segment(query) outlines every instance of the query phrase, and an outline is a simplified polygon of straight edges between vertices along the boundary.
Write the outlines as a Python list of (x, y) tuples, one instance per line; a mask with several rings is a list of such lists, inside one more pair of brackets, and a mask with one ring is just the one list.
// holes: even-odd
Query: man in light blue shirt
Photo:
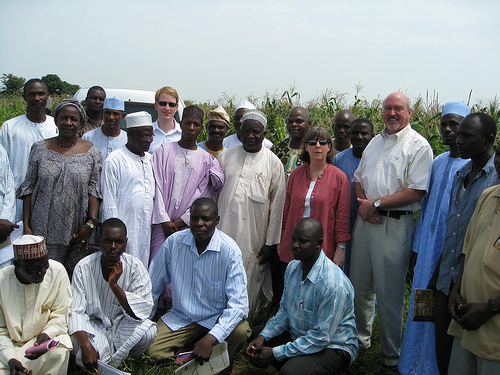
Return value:
[[(247, 321), (248, 309), (247, 282), (240, 249), (230, 237), (216, 229), (219, 219), (216, 201), (210, 198), (198, 198), (192, 205), (190, 211), (190, 228), (175, 233), (169, 236), (151, 262), (149, 270), (153, 286), (152, 291), (154, 303), (152, 317), (156, 311), (158, 298), (162, 293), (165, 284), (172, 283), (172, 309), (162, 316), (158, 323), (159, 331), (155, 341), (148, 350), (148, 355), (158, 360), (172, 358), (180, 352), (192, 347), (194, 357), (201, 363), (209, 359), (214, 345), (224, 341), (228, 341), (228, 350), (231, 363), (234, 356), (243, 346), (248, 339), (251, 331)], [(231, 372), (230, 365), (222, 374)]]
[(322, 375), (337, 374), (343, 371), (354, 362), (358, 353), (358, 343), (354, 312), (354, 290), (348, 278), (332, 261), (327, 258), (321, 248), (323, 233), (322, 225), (316, 218), (306, 218), (299, 221), (292, 231), (291, 249), (294, 260), (288, 265), (285, 275), (285, 287), (279, 310), (275, 316), (269, 320), (262, 331), (259, 326), (254, 329), (253, 336), (259, 335), (250, 342), (246, 350), (247, 355), (254, 366), (263, 368), (272, 365), (280, 370), (280, 375), (294, 375), (309, 374)]

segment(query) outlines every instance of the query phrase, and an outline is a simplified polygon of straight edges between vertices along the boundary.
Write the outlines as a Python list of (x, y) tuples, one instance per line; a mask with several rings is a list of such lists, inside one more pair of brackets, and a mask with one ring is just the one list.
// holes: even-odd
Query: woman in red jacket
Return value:
[(333, 160), (332, 140), (330, 135), (324, 127), (312, 127), (304, 138), (303, 150), (300, 157), (305, 164), (294, 169), (289, 178), (287, 186), (283, 220), (283, 226), (279, 254), (281, 261), (288, 263), (293, 259), (291, 252), (291, 235), (293, 228), (299, 220), (305, 217), (312, 217), (318, 219), (323, 224), (324, 234), (322, 248), (326, 255), (339, 267), (344, 266), (345, 250), (345, 242), (350, 240), (349, 229), (350, 197), (350, 182), (344, 173), (339, 169), (331, 164)]

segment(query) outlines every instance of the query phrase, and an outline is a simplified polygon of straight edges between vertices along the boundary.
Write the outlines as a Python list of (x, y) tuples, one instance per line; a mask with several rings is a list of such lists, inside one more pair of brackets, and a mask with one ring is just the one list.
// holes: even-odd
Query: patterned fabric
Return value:
[(203, 253), (199, 255), (194, 238), (188, 228), (169, 236), (151, 263), (149, 270), (153, 286), (153, 300), (155, 304), (151, 316), (156, 312), (156, 304), (165, 284), (172, 283), (173, 295), (172, 301), (173, 307), (161, 319), (171, 330), (175, 331), (191, 324), (196, 323), (210, 330), (210, 334), (220, 342), (224, 341), (239, 323), (248, 316), (248, 298), (246, 288), (247, 281), (242, 261), (241, 252), (237, 245), (230, 237), (218, 230), (215, 231)]
[(148, 319), (153, 305), (151, 290), (151, 283), (148, 272), (139, 259), (126, 253), (122, 254), (121, 259), (123, 272), (117, 282), (119, 287), (124, 291), (128, 304), (138, 320), (129, 316), (117, 300), (107, 281), (103, 278), (101, 263), (102, 252), (97, 252), (85, 258), (77, 264), (74, 271), (72, 281), (73, 302), (71, 306), (68, 330), (70, 334), (80, 331), (86, 331), (90, 337), (99, 336), (94, 341), (101, 360), (117, 366), (141, 340), (146, 333), (155, 323)]
[(482, 193), (486, 188), (500, 183), (495, 170), (494, 161), (495, 154), (493, 155), (482, 169), (469, 184), (465, 190), (460, 203), (458, 197), (459, 191), (463, 186), (466, 177), (473, 167), (472, 161), (461, 168), (456, 175), (453, 182), (449, 212), (446, 221), (447, 228), (445, 240), (436, 288), (449, 296), (450, 285), (452, 281), (455, 282), (460, 268), (463, 244), (468, 225), (477, 203)]
[(277, 144), (272, 147), (271, 149), (284, 165), (286, 175), (289, 176), (294, 169), (298, 166), (302, 165), (304, 163), (299, 158), (303, 148), (298, 149), (294, 149), (290, 147), (291, 138), (286, 139), (281, 141)]
[[(34, 234), (44, 236), (49, 252), (49, 256), (53, 259), (59, 259), (63, 262), (73, 234), (77, 232), (88, 214), (89, 194), (101, 200), (100, 183), (101, 155), (98, 149), (93, 146), (85, 153), (69, 156), (65, 156), (55, 151), (47, 149), (45, 141), (41, 141), (34, 144), (30, 155), (30, 161), (26, 179), (18, 191), (18, 199), (32, 193), (31, 206), (31, 228)], [(52, 245), (60, 245), (56, 253)]]
[[(453, 179), (458, 169), (469, 161), (458, 158), (451, 158), (448, 151), (434, 158), (429, 191), (429, 195), (424, 198), (420, 215), (414, 232), (413, 243), (413, 251), (419, 254), (414, 273), (412, 291), (408, 316), (411, 317), (413, 312), (413, 296), (415, 288), (426, 288), (430, 280), (443, 249), (446, 231), (446, 217), (448, 213)], [(435, 328), (433, 322), (417, 322), (407, 319), (399, 365), (399, 369), (402, 375), (411, 374), (438, 374), (435, 347)]]
[(279, 361), (300, 355), (316, 353), (326, 348), (346, 350), (350, 355), (352, 364), (358, 355), (358, 347), (354, 311), (354, 290), (349, 280), (341, 270), (321, 251), (320, 255), (304, 280), (301, 261), (294, 260), (288, 266), (285, 273), (285, 287), (277, 314), (268, 321), (264, 329), (260, 334), (268, 340), (288, 330), (293, 341), (273, 348), (274, 357)]

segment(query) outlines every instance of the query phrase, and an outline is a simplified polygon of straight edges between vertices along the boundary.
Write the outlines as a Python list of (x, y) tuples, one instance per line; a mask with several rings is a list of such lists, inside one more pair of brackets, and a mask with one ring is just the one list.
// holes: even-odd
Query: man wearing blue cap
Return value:
[[(451, 316), (448, 310), (448, 296), (457, 278), (462, 260), (462, 249), (467, 228), (477, 203), (484, 189), (500, 183), (495, 170), (493, 145), (497, 129), (496, 123), (492, 117), (483, 113), (474, 113), (465, 117), (459, 124), (457, 134), (457, 141), (458, 153), (462, 159), (470, 158), (471, 160), (456, 172), (452, 185), (448, 212), (446, 220), (446, 233), (442, 255), (436, 267), (435, 274), (437, 281), (435, 285), (435, 305), (434, 310), (436, 354), (439, 372), (446, 375), (451, 352), (453, 337), (447, 334), (448, 328), (451, 321)], [(430, 288), (435, 283), (431, 279)]]
[[(461, 158), (458, 152), (457, 139), (457, 131), (460, 123), (471, 111), (466, 104), (459, 102), (448, 102), (442, 108), (440, 129), (443, 143), (449, 147), (449, 151), (439, 155), (433, 161), (429, 194), (423, 200), (421, 213), (413, 236), (413, 251), (418, 254), (416, 266), (414, 271), (412, 295), (408, 316), (411, 317), (415, 308), (413, 304), (413, 297), (415, 293), (415, 288), (427, 288), (433, 272), (443, 249), (446, 230), (446, 217), (448, 212), (453, 179), (457, 171), (470, 160)], [(403, 375), (410, 373), (437, 374), (438, 370), (436, 359), (434, 341), (434, 322), (415, 321), (407, 319), (398, 371)], [(421, 358), (427, 358), (423, 362)]]
[(106, 98), (103, 105), (104, 111), (104, 121), (103, 126), (84, 133), (82, 139), (89, 141), (94, 144), (94, 146), (100, 150), (103, 160), (104, 161), (111, 152), (123, 146), (127, 143), (127, 133), (120, 129), (120, 122), (124, 119), (126, 114), (124, 110), (124, 101), (114, 97), (112, 98)]

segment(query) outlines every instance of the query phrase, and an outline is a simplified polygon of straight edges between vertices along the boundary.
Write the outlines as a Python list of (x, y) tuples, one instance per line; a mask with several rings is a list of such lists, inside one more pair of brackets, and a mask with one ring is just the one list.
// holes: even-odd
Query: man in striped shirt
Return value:
[(136, 358), (145, 351), (154, 340), (157, 330), (156, 324), (148, 319), (153, 303), (151, 292), (151, 283), (148, 273), (139, 258), (125, 253), (127, 242), (127, 233), (125, 224), (117, 218), (110, 218), (101, 224), (100, 246), (101, 250), (84, 258), (76, 265), (72, 280), (73, 302), (71, 306), (68, 328), (72, 338), (76, 363), (92, 371), (98, 367), (98, 360), (116, 367), (129, 355)]
[[(247, 320), (248, 310), (247, 282), (240, 249), (234, 240), (215, 228), (219, 221), (217, 204), (212, 198), (199, 198), (191, 205), (189, 230), (178, 231), (169, 236), (151, 262), (149, 270), (153, 286), (154, 307), (151, 316), (155, 315), (158, 298), (162, 292), (165, 284), (172, 283), (172, 308), (157, 321), (159, 330), (156, 340), (150, 347), (147, 354), (158, 360), (172, 358), (180, 352), (192, 349), (194, 358), (201, 363), (209, 359), (215, 344), (227, 341), (229, 356), (231, 363), (234, 356), (244, 345), (251, 333)], [(231, 365), (220, 374), (230, 373)]]
[(294, 260), (288, 265), (285, 275), (285, 287), (278, 312), (264, 327), (255, 327), (253, 333), (254, 339), (250, 342), (246, 350), (247, 355), (254, 366), (263, 368), (271, 365), (280, 370), (279, 375), (299, 375), (304, 374), (327, 375), (340, 373), (353, 363), (358, 353), (357, 336), (354, 313), (354, 290), (348, 278), (321, 250), (323, 233), (321, 222), (313, 218), (305, 218), (298, 222), (292, 231), (291, 249)]

